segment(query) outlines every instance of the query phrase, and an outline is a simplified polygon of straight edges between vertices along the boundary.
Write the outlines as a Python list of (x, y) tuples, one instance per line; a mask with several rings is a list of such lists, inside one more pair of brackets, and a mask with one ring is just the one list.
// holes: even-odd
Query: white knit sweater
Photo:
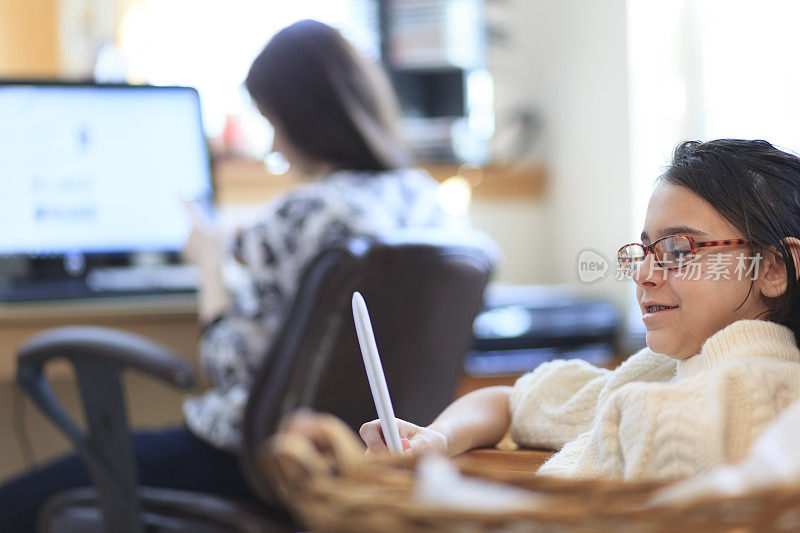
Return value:
[(743, 459), (762, 430), (784, 408), (800, 397), (800, 354), (793, 333), (786, 327), (767, 321), (743, 320), (734, 323), (714, 334), (703, 344), (700, 353), (686, 360), (678, 361), (645, 349), (632, 356), (613, 371), (597, 368), (581, 361), (556, 361), (544, 364), (518, 380), (511, 394), (512, 438), (521, 445), (562, 449), (539, 469), (539, 474), (581, 478), (601, 477), (606, 479), (649, 480), (678, 478)]

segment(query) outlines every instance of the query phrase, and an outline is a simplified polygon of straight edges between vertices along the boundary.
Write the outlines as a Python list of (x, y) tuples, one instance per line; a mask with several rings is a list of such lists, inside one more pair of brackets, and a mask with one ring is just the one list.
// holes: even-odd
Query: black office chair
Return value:
[[(356, 238), (321, 252), (305, 270), (293, 305), (254, 383), (245, 412), (240, 465), (251, 487), (264, 501), (265, 509), (254, 509), (221, 498), (184, 491), (138, 487), (119, 377), (120, 370), (128, 366), (186, 388), (194, 381), (190, 365), (162, 347), (131, 334), (103, 328), (75, 327), (53, 329), (33, 337), (18, 350), (18, 381), (42, 410), (72, 440), (89, 469), (96, 488), (71, 489), (52, 498), (38, 516), (39, 529), (44, 532), (99, 531), (104, 523), (109, 531), (215, 532), (220, 531), (283, 531), (292, 524), (257, 465), (258, 444), (275, 432), (282, 416), (300, 405), (335, 414), (355, 428), (376, 415), (355, 334), (350, 303), (353, 290), (361, 291), (367, 302), (397, 417), (427, 425), (453, 398), (462, 359), (472, 343), (471, 325), (482, 303), (482, 294), (497, 258), (497, 248), (487, 236), (478, 232), (405, 231), (372, 239)], [(89, 435), (83, 433), (65, 414), (43, 374), (43, 365), (53, 357), (64, 357), (74, 365), (85, 407)]]

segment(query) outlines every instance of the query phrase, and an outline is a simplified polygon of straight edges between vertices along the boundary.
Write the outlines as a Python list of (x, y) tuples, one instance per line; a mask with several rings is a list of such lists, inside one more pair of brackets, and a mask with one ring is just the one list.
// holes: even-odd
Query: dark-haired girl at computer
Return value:
[(397, 107), (386, 76), (376, 65), (359, 56), (336, 30), (314, 21), (302, 21), (279, 32), (253, 63), (245, 83), (256, 105), (274, 127), (273, 151), (282, 153), (294, 173), (306, 181), (266, 206), (257, 222), (241, 233), (227, 254), (216, 235), (197, 226), (187, 245), (187, 255), (201, 267), (201, 318), (206, 324), (200, 343), (201, 364), (213, 386), (204, 395), (186, 400), (183, 410), (188, 428), (203, 440), (223, 449), (236, 450), (240, 441), (240, 426), (249, 388), (296, 292), (299, 275), (308, 261), (331, 242), (353, 235), (370, 235), (402, 227), (437, 227), (462, 225), (464, 221), (446, 214), (436, 200), (436, 183), (426, 172), (409, 168), (410, 157), (396, 136)]
[[(360, 57), (336, 30), (314, 21), (302, 21), (277, 32), (253, 63), (245, 83), (254, 101), (275, 128), (273, 151), (280, 151), (291, 165), (292, 172), (306, 181), (265, 206), (256, 222), (229, 244), (205, 224), (195, 227), (186, 245), (186, 256), (200, 267), (200, 313), (204, 328), (199, 347), (201, 364), (212, 386), (205, 394), (186, 400), (183, 408), (186, 427), (154, 432), (138, 432), (133, 437), (141, 485), (185, 489), (259, 503), (246, 484), (237, 462), (242, 417), (250, 386), (291, 303), (304, 265), (329, 243), (351, 235), (370, 235), (397, 228), (418, 228), (462, 225), (464, 221), (446, 214), (435, 200), (436, 183), (426, 172), (409, 168), (410, 158), (396, 135), (396, 102), (384, 73), (375, 65)], [(39, 507), (49, 496), (68, 488), (92, 484), (82, 462), (74, 455), (33, 470), (0, 488), (0, 531), (32, 531)]]

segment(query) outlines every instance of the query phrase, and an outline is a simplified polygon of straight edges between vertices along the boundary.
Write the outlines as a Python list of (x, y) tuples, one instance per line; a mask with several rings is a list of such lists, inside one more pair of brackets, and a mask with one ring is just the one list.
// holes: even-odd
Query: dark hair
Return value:
[(260, 111), (282, 127), (290, 141), (306, 156), (316, 161), (331, 164), (337, 169), (384, 170), (409, 165), (410, 158), (396, 131), (398, 106), (387, 77), (380, 67), (363, 58), (334, 28), (313, 20), (303, 20), (287, 27), (275, 34), (251, 65), (245, 85)]
[(728, 221), (750, 239), (753, 252), (774, 252), (785, 263), (787, 274), (787, 288), (784, 294), (769, 301), (770, 311), (764, 318), (789, 327), (795, 333), (796, 339), (800, 344), (800, 284), (797, 280), (797, 269), (790, 251), (782, 240), (788, 237), (800, 238), (800, 157), (780, 150), (764, 140), (746, 140), (722, 139), (707, 142), (687, 141), (677, 146), (671, 163), (664, 174), (659, 178), (669, 183), (685, 187), (704, 199)]

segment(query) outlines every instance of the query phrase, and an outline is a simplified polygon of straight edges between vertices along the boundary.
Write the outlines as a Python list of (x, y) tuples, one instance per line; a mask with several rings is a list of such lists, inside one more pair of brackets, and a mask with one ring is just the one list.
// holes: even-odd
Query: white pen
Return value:
[(373, 331), (364, 298), (359, 292), (353, 292), (352, 303), (355, 326), (373, 398), (380, 421), (383, 434), (388, 448), (391, 453), (401, 454), (403, 451), (398, 427), (391, 402)]

